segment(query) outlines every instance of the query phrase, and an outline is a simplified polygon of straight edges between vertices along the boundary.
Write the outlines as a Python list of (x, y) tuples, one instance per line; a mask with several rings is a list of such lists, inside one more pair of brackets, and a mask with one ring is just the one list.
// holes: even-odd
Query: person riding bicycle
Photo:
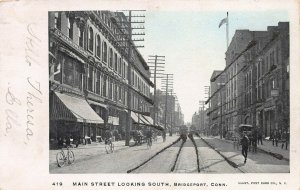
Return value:
[(149, 140), (151, 144), (152, 142), (152, 131), (150, 130), (148, 130), (146, 134), (147, 142)]

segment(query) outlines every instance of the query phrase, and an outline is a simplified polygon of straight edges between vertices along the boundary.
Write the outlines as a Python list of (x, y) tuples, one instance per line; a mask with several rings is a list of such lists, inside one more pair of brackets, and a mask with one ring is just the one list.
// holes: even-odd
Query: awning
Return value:
[(52, 118), (56, 120), (64, 120), (80, 122), (89, 123), (103, 124), (104, 122), (102, 118), (93, 110), (85, 99), (75, 96), (73, 96), (66, 94), (55, 92), (55, 94), (57, 97), (54, 103), (53, 108)]
[(149, 116), (147, 116), (143, 115), (143, 116), (147, 121), (149, 124), (153, 125), (154, 124), (153, 119)]
[(131, 118), (133, 119), (134, 123), (145, 124), (149, 124), (142, 116), (142, 114), (134, 113), (136, 112), (131, 112)]
[(97, 105), (106, 109), (107, 109), (107, 105), (91, 100), (88, 100), (89, 105), (90, 104)]
[(119, 125), (119, 118), (118, 117), (108, 116), (108, 123), (114, 125)]

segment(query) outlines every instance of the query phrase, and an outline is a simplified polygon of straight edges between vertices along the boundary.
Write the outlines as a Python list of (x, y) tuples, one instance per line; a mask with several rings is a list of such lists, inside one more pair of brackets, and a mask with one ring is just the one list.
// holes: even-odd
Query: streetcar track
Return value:
[(179, 156), (184, 144), (186, 141), (182, 140), (182, 142), (178, 152), (176, 155), (176, 156), (175, 160), (171, 169), (171, 172), (173, 172), (176, 166), (177, 161), (179, 157)]
[(169, 148), (180, 141), (182, 139), (180, 136), (178, 139), (169, 145), (165, 147), (156, 153), (145, 161), (133, 168), (127, 171), (127, 173), (130, 173), (136, 170), (150, 161), (155, 157)]
[(222, 157), (223, 157), (226, 162), (231, 166), (234, 168), (239, 170), (240, 172), (245, 173), (242, 169), (238, 168), (241, 166), (239, 165), (234, 162), (230, 160), (217, 149), (201, 137), (199, 136), (202, 141), (208, 146), (216, 152)]
[(188, 137), (190, 138), (194, 146), (196, 154), (196, 158), (197, 166), (198, 173), (200, 173), (200, 169), (199, 156), (198, 148), (196, 143), (193, 137), (193, 135), (189, 135)]

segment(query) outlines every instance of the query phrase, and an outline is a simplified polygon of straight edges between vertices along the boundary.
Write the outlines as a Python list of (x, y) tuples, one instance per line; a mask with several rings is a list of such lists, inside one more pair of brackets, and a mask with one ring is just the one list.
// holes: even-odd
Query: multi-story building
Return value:
[[(215, 70), (212, 75), (211, 77), (210, 88), (211, 92), (210, 103), (210, 109), (209, 118), (210, 124), (209, 122), (211, 134), (216, 135), (225, 135), (225, 131), (229, 130), (224, 126), (225, 121), (224, 123), (225, 93), (225, 87), (224, 89), (225, 81), (225, 73), (219, 70)], [(212, 79), (217, 78), (214, 80)]]
[(120, 12), (100, 11), (65, 11), (61, 12), (49, 12), (49, 37), (50, 105), (50, 139), (62, 138), (69, 134), (74, 137), (89, 138), (95, 141), (97, 136), (102, 136), (105, 129), (116, 129), (124, 136), (126, 125), (132, 121), (128, 121), (130, 111), (135, 124), (138, 113), (144, 123), (148, 121), (150, 113), (150, 107), (153, 103), (150, 97), (150, 88), (154, 86), (150, 79), (150, 73), (149, 68), (138, 50), (134, 47), (129, 35), (131, 26), (124, 14)]
[(265, 38), (256, 41), (256, 45), (254, 46), (246, 52), (247, 56), (252, 58), (246, 66), (244, 71), (245, 75), (245, 105), (244, 112), (245, 122), (261, 128), (261, 130), (264, 136), (270, 136), (272, 131), (277, 130), (281, 132), (289, 130), (289, 69), (288, 71), (289, 63), (289, 24), (285, 22), (279, 22), (278, 26), (268, 26), (269, 37)]
[(244, 70), (246, 65), (251, 57), (249, 59), (249, 54), (245, 53), (248, 49), (252, 47), (256, 44), (256, 40), (268, 37), (268, 31), (258, 31), (240, 30), (236, 30), (231, 42), (226, 52), (226, 66), (224, 70), (226, 76), (225, 87), (226, 100), (225, 101), (224, 109), (225, 128), (227, 131), (231, 131), (235, 130), (238, 125), (243, 123), (247, 123), (247, 117), (245, 117), (243, 111), (246, 103), (244, 99), (245, 93), (245, 89), (244, 87), (245, 83)]
[[(279, 22), (278, 26), (271, 26), (265, 31), (236, 30), (235, 34), (226, 52), (226, 66), (223, 72), (212, 74), (211, 82), (216, 82), (224, 72), (226, 77), (224, 87), (225, 91), (224, 107), (222, 116), (225, 120), (223, 135), (228, 131), (234, 131), (239, 124), (250, 124), (261, 129), (264, 136), (270, 136), (273, 130), (289, 132), (289, 23), (285, 22)], [(212, 92), (209, 99), (211, 107), (209, 114), (209, 118), (210, 125), (214, 125), (213, 118), (218, 118), (218, 114), (213, 112), (219, 107), (214, 99), (217, 94), (213, 92), (214, 84), (211, 83)]]
[[(156, 95), (155, 103), (157, 104), (157, 109), (155, 112), (153, 106), (151, 110), (151, 115), (153, 119), (156, 112), (157, 123), (162, 127), (165, 127), (165, 123), (166, 125), (167, 130), (173, 129), (171, 130), (176, 131), (176, 126), (178, 126), (183, 125), (184, 121), (184, 116), (182, 113), (180, 105), (176, 100), (175, 96), (170, 94), (166, 97), (165, 93), (161, 90), (157, 90)], [(167, 112), (165, 111), (166, 109), (166, 101), (167, 103)]]

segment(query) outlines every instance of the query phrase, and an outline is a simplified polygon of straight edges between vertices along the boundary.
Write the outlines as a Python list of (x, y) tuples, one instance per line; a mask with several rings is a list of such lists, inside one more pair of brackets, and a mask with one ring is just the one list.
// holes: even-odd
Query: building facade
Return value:
[[(209, 100), (211, 107), (209, 114), (209, 125), (210, 132), (215, 131), (211, 128), (218, 123), (223, 123), (214, 119), (220, 116), (224, 119), (223, 136), (229, 131), (234, 131), (241, 124), (250, 124), (259, 129), (262, 133), (264, 137), (270, 137), (272, 133), (276, 130), (280, 133), (289, 132), (289, 45), (289, 23), (285, 22), (279, 22), (277, 26), (269, 26), (266, 31), (236, 30), (231, 42), (226, 52), (226, 68), (221, 72), (214, 72), (211, 78), (211, 85), (210, 87), (212, 91)], [(217, 82), (225, 74), (224, 84), (221, 89), (216, 86)], [(224, 88), (224, 94), (225, 100), (217, 96), (223, 93), (215, 93)], [(220, 104), (225, 109), (220, 109)], [(223, 100), (223, 105), (219, 100)], [(218, 115), (221, 110), (222, 115)]]
[(154, 86), (150, 79), (150, 73), (149, 68), (138, 50), (134, 47), (129, 35), (131, 26), (124, 14), (119, 12), (101, 11), (63, 11), (61, 12), (49, 12), (49, 61), (50, 121), (50, 139), (55, 139), (62, 138), (70, 134), (72, 137), (89, 138), (96, 141), (97, 136), (103, 136), (104, 130), (117, 130), (124, 138), (125, 132), (125, 126), (129, 123), (127, 115), (129, 111), (133, 114), (142, 114), (142, 117), (149, 118), (150, 112), (150, 107), (153, 103), (150, 97), (150, 88)]
[(245, 69), (245, 103), (244, 116), (246, 121), (254, 126), (259, 127), (264, 137), (270, 137), (272, 132), (276, 130), (281, 133), (284, 132), (289, 132), (289, 55), (289, 23), (279, 22), (278, 26), (272, 26), (268, 27), (269, 37), (256, 42), (256, 45), (249, 50), (248, 55), (253, 54), (252, 58), (249, 62)]

